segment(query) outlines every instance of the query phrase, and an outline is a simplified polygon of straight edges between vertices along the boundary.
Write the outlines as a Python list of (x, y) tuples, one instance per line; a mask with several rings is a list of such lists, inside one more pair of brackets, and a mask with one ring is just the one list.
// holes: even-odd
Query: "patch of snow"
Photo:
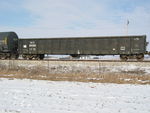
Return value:
[(145, 73), (150, 74), (150, 67), (141, 67), (141, 69), (145, 71)]
[(20, 80), (16, 79), (12, 80), (4, 79), (0, 79), (0, 113), (101, 113), (150, 113), (150, 94), (149, 96), (150, 89), (150, 85), (140, 85), (118, 84), (111, 84), (91, 83), (69, 82), (59, 82), (49, 81), (27, 80)]

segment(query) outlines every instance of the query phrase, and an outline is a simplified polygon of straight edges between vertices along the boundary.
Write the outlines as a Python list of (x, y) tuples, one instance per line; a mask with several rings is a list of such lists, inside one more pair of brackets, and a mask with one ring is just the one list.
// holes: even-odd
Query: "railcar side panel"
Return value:
[(118, 46), (119, 54), (131, 54), (131, 38), (118, 38)]
[(146, 52), (146, 37), (142, 36), (144, 37), (139, 37), (131, 38), (131, 43), (130, 41), (131, 45), (131, 54), (135, 54), (144, 53)]
[(37, 39), (20, 39), (19, 44), (19, 50), (21, 54), (46, 54), (65, 55), (77, 54), (86, 55), (120, 55), (124, 54), (128, 55), (133, 54), (138, 54), (143, 53), (143, 55), (146, 51), (146, 36), (122, 36), (118, 37), (96, 37), (72, 38), (61, 38)]

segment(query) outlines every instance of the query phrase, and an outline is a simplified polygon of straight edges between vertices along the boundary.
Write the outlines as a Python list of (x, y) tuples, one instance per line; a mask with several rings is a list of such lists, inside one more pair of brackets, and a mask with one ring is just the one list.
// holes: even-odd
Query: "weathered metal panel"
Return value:
[(145, 51), (146, 43), (145, 45), (146, 40), (144, 36), (143, 38), (138, 37), (134, 37), (136, 38), (132, 38), (131, 41), (131, 53), (133, 54), (144, 53)]
[(129, 38), (119, 38), (118, 40), (118, 44), (119, 54), (131, 54), (131, 39)]
[(108, 38), (110, 39), (104, 38), (100, 38), (95, 39), (82, 39), (78, 40), (78, 49), (77, 47), (78, 53), (83, 54), (109, 54), (107, 53), (112, 54), (116, 54), (118, 53), (117, 48), (117, 39), (111, 38), (113, 39)]
[(19, 53), (22, 54), (29, 54), (29, 49), (28, 44), (29, 46), (29, 41), (27, 40), (19, 40)]
[(37, 41), (37, 45), (38, 43), (37, 48), (38, 46), (37, 50), (38, 54), (46, 53), (47, 51), (45, 50), (49, 50), (49, 46), (48, 46), (47, 42), (49, 42), (49, 39), (48, 41), (40, 40), (42, 39), (38, 40)]

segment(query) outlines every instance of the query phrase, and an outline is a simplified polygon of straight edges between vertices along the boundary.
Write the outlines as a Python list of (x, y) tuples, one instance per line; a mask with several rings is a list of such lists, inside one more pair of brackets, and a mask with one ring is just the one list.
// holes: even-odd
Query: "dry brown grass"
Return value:
[(50, 72), (43, 68), (35, 68), (31, 70), (28, 70), (23, 68), (18, 70), (16, 69), (7, 69), (1, 68), (0, 71), (0, 77), (3, 78), (14, 78), (25, 79), (23, 78), (29, 79), (44, 80), (61, 81), (71, 81), (88, 82), (105, 83), (110, 83), (127, 84), (150, 84), (150, 75), (140, 75), (135, 72), (129, 73), (94, 73), (87, 74), (87, 73), (82, 71), (66, 73), (54, 73)]

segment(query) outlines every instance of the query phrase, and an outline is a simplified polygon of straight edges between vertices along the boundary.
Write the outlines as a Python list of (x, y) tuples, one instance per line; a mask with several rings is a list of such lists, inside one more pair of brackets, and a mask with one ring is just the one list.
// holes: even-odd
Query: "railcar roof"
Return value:
[(13, 34), (17, 34), (14, 32), (0, 32), (0, 39), (4, 39), (3, 38), (11, 36)]
[(84, 39), (97, 38), (130, 38), (128, 37), (132, 38), (139, 37), (139, 38), (146, 37), (146, 35), (131, 35), (129, 36), (97, 36), (83, 37), (51, 37), (47, 38), (49, 37), (45, 38), (44, 37), (42, 38), (30, 38), (32, 37), (26, 38), (19, 38), (22, 39), (80, 39), (80, 38)]
[(11, 32), (0, 32), (0, 39), (8, 36)]

